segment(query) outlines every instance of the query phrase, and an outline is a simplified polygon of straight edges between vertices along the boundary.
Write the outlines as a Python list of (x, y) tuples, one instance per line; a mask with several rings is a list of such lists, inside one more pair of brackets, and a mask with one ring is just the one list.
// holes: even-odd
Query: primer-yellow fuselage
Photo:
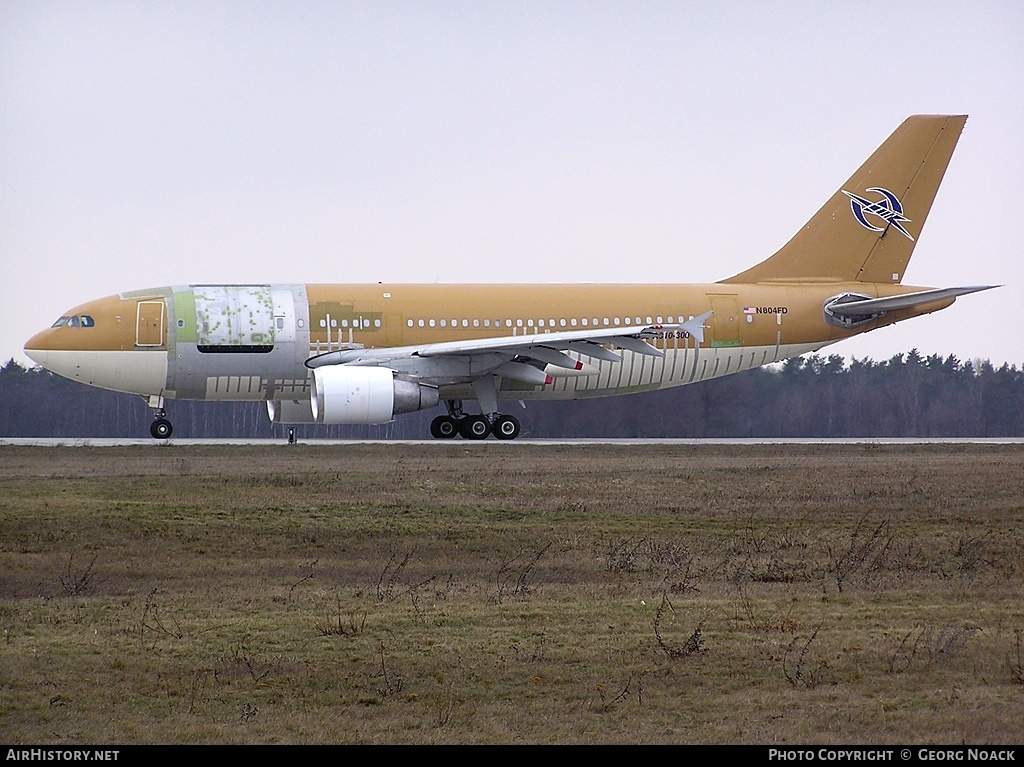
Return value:
[[(718, 284), (693, 285), (404, 285), (295, 284), (252, 286), (188, 286), (138, 291), (96, 300), (72, 309), (65, 317), (91, 317), (89, 325), (68, 322), (35, 335), (26, 345), (26, 351), (44, 366), (64, 376), (109, 389), (168, 398), (228, 400), (293, 399), (308, 395), (309, 373), (304, 361), (327, 351), (351, 347), (379, 348), (606, 327), (674, 324), (711, 310), (704, 342), (671, 330), (648, 342), (666, 354), (658, 358), (623, 351), (621, 362), (586, 360), (598, 373), (579, 376), (555, 369), (552, 382), (534, 387), (508, 380), (500, 390), (520, 399), (602, 396), (681, 385), (746, 370), (820, 348), (860, 332), (950, 305), (947, 300), (889, 314), (853, 331), (831, 326), (823, 320), (822, 305), (831, 297), (848, 291), (876, 297), (915, 292), (922, 288), (839, 283), (766, 286)], [(213, 289), (225, 300), (215, 313), (201, 299)], [(473, 396), (458, 390), (459, 382), (442, 383), (442, 397)], [(250, 301), (230, 305), (232, 298)]]

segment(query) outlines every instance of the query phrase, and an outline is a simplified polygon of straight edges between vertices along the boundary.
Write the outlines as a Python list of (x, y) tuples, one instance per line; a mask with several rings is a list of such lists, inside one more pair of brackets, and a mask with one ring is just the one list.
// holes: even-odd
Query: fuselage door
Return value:
[(736, 295), (726, 294), (712, 294), (710, 298), (713, 313), (712, 318), (713, 346), (738, 346), (740, 324), (738, 319), (739, 315)]
[(137, 317), (136, 346), (143, 347), (161, 347), (164, 343), (165, 305), (163, 300), (144, 300), (137, 303)]
[(271, 292), (273, 307), (273, 319), (274, 323), (273, 334), (275, 343), (294, 343), (296, 336), (297, 322), (294, 297), (290, 286), (278, 286), (271, 287)]

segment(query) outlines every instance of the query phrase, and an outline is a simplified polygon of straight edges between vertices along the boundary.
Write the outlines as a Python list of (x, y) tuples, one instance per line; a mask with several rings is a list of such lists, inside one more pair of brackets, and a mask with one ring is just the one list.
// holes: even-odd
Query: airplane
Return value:
[[(76, 306), (25, 344), (25, 355), (53, 373), (97, 387), (141, 395), (155, 413), (150, 432), (155, 439), (171, 438), (173, 428), (164, 408), (168, 399), (265, 400), (270, 420), (278, 424), (376, 424), (444, 403), (446, 412), (432, 419), (429, 432), (436, 439), (514, 439), (521, 434), (520, 420), (499, 410), (499, 401), (564, 400), (629, 394), (716, 379), (812, 352), (855, 335), (946, 308), (960, 296), (997, 287), (993, 285), (934, 288), (903, 285), (904, 274), (966, 120), (967, 115), (916, 115), (908, 117), (779, 251), (744, 271), (711, 284), (192, 284), (123, 292)], [(463, 410), (474, 400), (480, 413)]]

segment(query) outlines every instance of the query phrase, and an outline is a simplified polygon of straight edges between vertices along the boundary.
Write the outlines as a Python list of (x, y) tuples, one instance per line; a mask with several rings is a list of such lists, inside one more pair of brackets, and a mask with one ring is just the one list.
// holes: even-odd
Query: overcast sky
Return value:
[(825, 353), (880, 360), (916, 347), (923, 353), (1024, 365), (1019, 307), (1024, 276), (1024, 2), (906, 2), (526, 2), (97, 2), (1, 0), (0, 13), (0, 362), (24, 357), (24, 341), (78, 303), (127, 290), (200, 282), (714, 282), (758, 262), (782, 246), (904, 118), (917, 112), (971, 115), (903, 282), (932, 287), (1001, 283), (1001, 289), (960, 298), (952, 308), (829, 347)]

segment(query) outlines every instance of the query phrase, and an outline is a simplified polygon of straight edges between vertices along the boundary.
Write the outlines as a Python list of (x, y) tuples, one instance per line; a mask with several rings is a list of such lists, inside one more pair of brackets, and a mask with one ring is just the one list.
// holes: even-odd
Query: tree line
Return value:
[[(962, 361), (953, 356), (921, 356), (915, 349), (883, 361), (815, 355), (793, 358), (783, 363), (688, 386), (620, 397), (557, 402), (525, 402), (525, 411), (515, 402), (502, 402), (502, 411), (516, 416), (523, 423), (523, 437), (603, 438), (954, 437), (1024, 437), (1024, 370), (1008, 363), (997, 367), (986, 361)], [(153, 414), (140, 396), (103, 391), (65, 379), (38, 368), (24, 368), (12, 359), (0, 369), (0, 437), (148, 437)], [(297, 439), (426, 439), (430, 420), (444, 408), (401, 416), (389, 424), (361, 426), (273, 425), (262, 402), (223, 403), (196, 401), (168, 401), (167, 412), (174, 425), (174, 436), (194, 438), (287, 438), (291, 427)]]

